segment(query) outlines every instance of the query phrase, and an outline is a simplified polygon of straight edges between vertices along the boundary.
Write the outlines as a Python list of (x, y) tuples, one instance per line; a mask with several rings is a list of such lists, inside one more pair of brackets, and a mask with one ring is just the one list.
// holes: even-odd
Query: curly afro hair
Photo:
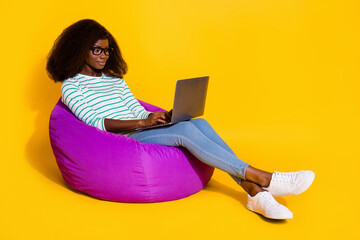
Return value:
[(122, 56), (117, 43), (113, 36), (101, 25), (96, 21), (89, 19), (83, 19), (67, 27), (56, 40), (48, 56), (46, 69), (50, 78), (57, 82), (62, 82), (67, 79), (73, 77), (80, 72), (85, 62), (85, 59), (89, 51), (96, 42), (101, 39), (107, 39), (109, 42), (109, 47), (114, 48), (105, 66), (102, 71), (104, 74), (116, 77), (123, 78), (127, 71), (127, 65)]

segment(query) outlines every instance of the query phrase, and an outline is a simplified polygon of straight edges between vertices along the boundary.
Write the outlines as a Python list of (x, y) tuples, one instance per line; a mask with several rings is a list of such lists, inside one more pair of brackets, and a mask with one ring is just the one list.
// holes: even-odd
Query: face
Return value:
[[(109, 43), (107, 39), (101, 39), (97, 41), (93, 46), (95, 54), (94, 54), (92, 49), (90, 50), (85, 60), (86, 66), (83, 67), (89, 67), (93, 70), (100, 70), (104, 68), (109, 56), (105, 55), (104, 49), (108, 49), (109, 47)], [(97, 53), (101, 51), (102, 50), (103, 50), (100, 55), (94, 55)]]

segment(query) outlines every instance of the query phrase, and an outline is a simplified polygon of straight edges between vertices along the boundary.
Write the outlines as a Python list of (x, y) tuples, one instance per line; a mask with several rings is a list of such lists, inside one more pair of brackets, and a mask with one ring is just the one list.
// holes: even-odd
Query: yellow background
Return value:
[[(0, 66), (2, 71), (0, 100), (2, 113), (1, 119), (0, 216), (0, 239), (336, 239), (354, 239), (359, 236), (358, 229), (359, 200), (358, 196), (360, 99), (359, 95), (360, 55), (360, 3), (355, 0), (302, 0), (172, 0), (94, 1), (90, 0), (32, 1), (0, 0), (1, 46)], [(46, 56), (56, 38), (65, 27), (83, 18), (92, 18), (100, 22), (116, 37), (129, 67), (129, 71), (125, 78), (134, 93), (138, 98), (168, 109), (171, 107), (176, 79), (209, 75), (210, 81), (205, 117), (231, 146), (240, 158), (257, 167), (270, 171), (288, 171), (311, 169), (317, 174), (313, 187), (300, 196), (277, 198), (294, 212), (294, 219), (287, 221), (270, 221), (245, 209), (246, 195), (224, 172), (216, 171), (207, 188), (192, 196), (178, 201), (150, 204), (129, 204), (101, 201), (70, 190), (63, 181), (53, 157), (48, 138), (48, 121), (51, 110), (60, 96), (60, 85), (50, 81), (45, 70)]]

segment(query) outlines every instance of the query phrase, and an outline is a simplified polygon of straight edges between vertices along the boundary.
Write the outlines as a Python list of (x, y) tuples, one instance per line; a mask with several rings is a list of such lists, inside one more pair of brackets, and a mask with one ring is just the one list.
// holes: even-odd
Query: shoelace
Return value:
[(275, 199), (268, 194), (263, 194), (261, 193), (262, 196), (266, 203), (271, 207), (279, 207), (280, 205)]
[(295, 181), (296, 174), (292, 173), (282, 172), (275, 172), (273, 173), (279, 177), (274, 178), (279, 182), (290, 183), (296, 182)]

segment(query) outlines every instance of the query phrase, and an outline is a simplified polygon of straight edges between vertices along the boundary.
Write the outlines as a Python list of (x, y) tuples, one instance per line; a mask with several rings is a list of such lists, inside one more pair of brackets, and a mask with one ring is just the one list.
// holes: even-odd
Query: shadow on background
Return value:
[(27, 107), (29, 107), (31, 111), (36, 113), (34, 131), (26, 146), (26, 158), (30, 165), (46, 177), (56, 183), (67, 187), (66, 183), (65, 183), (57, 166), (56, 161), (51, 148), (49, 136), (49, 119), (52, 110), (61, 95), (61, 83), (54, 83), (48, 76), (45, 68), (46, 64), (46, 55), (35, 65), (32, 77), (28, 82), (27, 90), (25, 99)]

